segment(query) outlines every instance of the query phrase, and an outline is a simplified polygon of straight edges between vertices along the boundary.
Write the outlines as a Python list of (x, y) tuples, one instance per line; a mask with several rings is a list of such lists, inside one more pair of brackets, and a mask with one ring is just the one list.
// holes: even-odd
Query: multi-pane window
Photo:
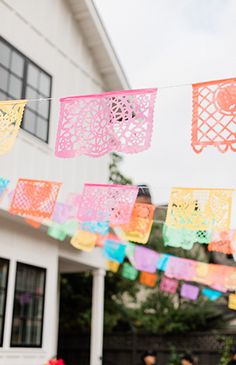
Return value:
[(5, 259), (0, 258), (0, 346), (2, 346), (3, 342), (4, 323), (5, 317), (6, 300), (7, 292), (8, 277), (9, 265), (9, 261)]
[(47, 99), (51, 97), (51, 88), (52, 80), (51, 76), (44, 71), (16, 49), (3, 39), (0, 36), (0, 100), (15, 99), (34, 99), (29, 101), (25, 112), (22, 124), (22, 128), (45, 142), (48, 142), (49, 123), (50, 113), (50, 100), (33, 101), (36, 99)]
[(44, 306), (45, 285), (46, 275), (46, 270), (44, 269), (20, 263), (17, 263), (14, 305), (12, 325), (11, 346), (14, 347), (41, 347), (42, 343), (43, 318)]

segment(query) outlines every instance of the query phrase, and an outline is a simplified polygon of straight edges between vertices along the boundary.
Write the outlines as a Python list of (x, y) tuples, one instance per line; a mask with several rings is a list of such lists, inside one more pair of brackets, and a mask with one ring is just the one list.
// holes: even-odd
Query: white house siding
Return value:
[[(0, 156), (0, 176), (11, 179), (10, 189), (14, 188), (18, 177), (52, 180), (64, 182), (58, 199), (63, 200), (69, 192), (80, 192), (84, 182), (99, 183), (105, 183), (108, 179), (108, 156), (97, 159), (82, 157), (71, 159), (59, 159), (54, 156), (54, 148), (59, 110), (59, 97), (66, 96), (100, 92), (104, 89), (103, 82), (84, 41), (78, 25), (67, 2), (63, 0), (0, 0), (0, 35), (40, 67), (52, 76), (52, 97), (56, 99), (51, 103), (49, 144), (44, 143), (21, 129), (12, 151), (4, 156)], [(86, 269), (104, 268), (104, 261), (101, 257), (101, 252), (97, 248), (93, 254), (80, 253), (69, 246), (68, 242), (60, 243), (49, 238), (44, 231), (36, 230), (17, 220), (11, 219), (5, 213), (0, 215), (0, 257), (10, 259), (10, 268), (8, 286), (4, 338), (3, 346), (0, 350), (0, 365), (41, 365), (56, 352), (57, 341), (58, 301), (58, 265), (60, 259), (60, 271), (74, 271)], [(15, 278), (16, 261), (24, 263), (47, 268), (43, 336), (43, 347), (38, 349), (28, 348), (11, 348), (10, 344)], [(7, 209), (7, 198), (2, 206)]]

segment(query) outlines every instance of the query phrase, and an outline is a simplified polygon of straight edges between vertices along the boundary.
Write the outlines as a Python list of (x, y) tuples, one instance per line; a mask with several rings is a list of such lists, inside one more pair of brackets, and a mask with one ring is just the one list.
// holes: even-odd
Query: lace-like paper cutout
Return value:
[(157, 274), (153, 273), (145, 272), (141, 272), (139, 279), (140, 284), (147, 285), (145, 286), (151, 287), (155, 287), (157, 282), (158, 277)]
[(81, 227), (82, 230), (88, 231), (94, 233), (96, 233), (102, 235), (107, 235), (109, 231), (109, 223), (105, 221), (106, 222), (96, 222), (93, 221), (89, 222), (82, 222)]
[(107, 269), (110, 271), (114, 273), (118, 272), (120, 264), (118, 262), (110, 260), (108, 260), (106, 261)]
[(211, 238), (211, 232), (205, 231), (197, 231), (191, 230), (184, 228), (173, 228), (169, 227), (165, 224), (164, 223), (163, 230), (163, 239), (166, 247), (167, 246), (176, 247), (180, 247), (187, 250), (191, 250), (193, 247), (194, 243), (198, 243), (205, 244), (209, 243), (209, 242)]
[(111, 92), (95, 95), (69, 97), (60, 99), (61, 104), (55, 152), (56, 156), (66, 158), (78, 155), (87, 155), (93, 157), (98, 157), (113, 151), (129, 153), (136, 153), (141, 152), (149, 148), (152, 134), (154, 105), (157, 89), (145, 89), (143, 90), (138, 90)]
[(236, 79), (222, 80), (202, 83), (193, 85), (193, 105), (192, 128), (192, 147), (196, 153), (200, 153), (207, 146), (216, 146), (220, 152), (226, 152), (230, 147), (235, 153), (236, 149)]
[(153, 218), (155, 207), (155, 206), (150, 204), (146, 204), (136, 203), (133, 210), (129, 223), (121, 226), (125, 236), (125, 239), (131, 241), (144, 244), (148, 241), (150, 234), (153, 222)]
[(168, 254), (160, 254), (157, 262), (157, 269), (161, 271), (165, 271), (166, 269), (166, 267), (168, 263), (170, 255)]
[(94, 233), (82, 230), (78, 230), (74, 236), (72, 238), (70, 242), (72, 246), (76, 248), (84, 251), (91, 252), (95, 246), (95, 245), (97, 238), (96, 234), (94, 234)]
[(81, 198), (80, 207), (78, 216), (79, 220), (84, 221), (109, 221), (111, 224), (118, 225), (127, 223), (130, 219), (132, 211), (137, 195), (138, 191), (138, 187), (133, 186), (119, 185), (113, 185), (85, 184)]
[(165, 272), (165, 275), (170, 278), (174, 278), (180, 280), (182, 280), (191, 281), (195, 275), (197, 262), (192, 260), (185, 259), (177, 257), (174, 257), (170, 256), (168, 261)]
[(183, 298), (195, 301), (198, 297), (199, 293), (199, 288), (196, 286), (184, 283), (185, 284), (182, 284), (180, 293), (182, 298)]
[(47, 234), (51, 237), (57, 240), (64, 241), (67, 235), (63, 228), (63, 226), (54, 222), (53, 222), (48, 229), (48, 230)]
[(0, 101), (0, 155), (5, 154), (10, 151), (14, 143), (19, 130), (20, 126), (23, 116), (24, 109), (27, 102), (27, 100), (16, 100), (12, 101)]
[(112, 260), (118, 262), (118, 263), (122, 263), (124, 261), (125, 255), (125, 251), (126, 247), (125, 244), (119, 243), (120, 242), (113, 240), (110, 239), (106, 240), (104, 245), (103, 248), (103, 254), (108, 260)]
[(210, 251), (214, 251), (226, 254), (231, 254), (236, 253), (236, 247), (235, 249), (236, 239), (236, 231), (234, 230), (230, 230), (228, 231), (214, 232), (213, 235), (212, 240), (208, 246), (208, 250)]
[(133, 266), (128, 263), (124, 263), (123, 265), (122, 274), (123, 277), (130, 280), (136, 280), (138, 275), (138, 270), (136, 270)]
[(10, 180), (0, 177), (0, 203), (1, 201), (4, 197), (5, 193), (7, 192), (7, 188), (9, 184)]
[(233, 294), (233, 293), (229, 295), (228, 302), (228, 308), (234, 310), (236, 310), (236, 294)]
[(171, 294), (175, 294), (177, 290), (178, 286), (178, 281), (176, 280), (165, 277), (162, 277), (160, 284), (160, 290)]
[(54, 206), (62, 183), (38, 180), (22, 179), (18, 179), (17, 185), (14, 194), (9, 210), (13, 214), (17, 214), (23, 216), (27, 218), (31, 217), (46, 218), (50, 218), (53, 212)]
[(152, 250), (142, 246), (137, 246), (135, 247), (134, 256), (134, 265), (137, 270), (142, 271), (153, 273), (156, 272), (157, 260), (158, 262), (159, 255), (158, 253)]
[(208, 299), (212, 301), (216, 301), (218, 299), (222, 296), (222, 293), (219, 291), (214, 290), (209, 288), (203, 288), (202, 290), (202, 294), (208, 298)]
[(178, 188), (172, 188), (170, 200), (168, 207), (166, 222), (167, 225), (172, 228), (185, 228), (191, 230), (225, 230), (229, 229), (231, 213), (232, 198), (233, 190), (231, 189), (212, 189)]

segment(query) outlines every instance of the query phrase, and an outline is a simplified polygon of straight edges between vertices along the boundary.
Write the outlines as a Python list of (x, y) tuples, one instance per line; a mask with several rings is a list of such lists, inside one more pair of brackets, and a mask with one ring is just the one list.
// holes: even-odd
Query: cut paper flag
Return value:
[(136, 280), (138, 275), (138, 271), (131, 265), (129, 263), (125, 263), (123, 264), (122, 275), (123, 277), (130, 280)]
[(197, 262), (192, 260), (177, 257), (171, 256), (168, 261), (165, 272), (165, 275), (170, 278), (174, 278), (180, 280), (182, 280), (191, 281), (195, 275)]
[(202, 231), (209, 230), (228, 230), (230, 225), (232, 199), (233, 189), (210, 189), (188, 188), (172, 188), (171, 192), (170, 203), (169, 201), (166, 221), (166, 225), (171, 228), (185, 229)]
[(160, 290), (164, 292), (170, 293), (171, 294), (175, 294), (177, 290), (178, 286), (178, 281), (176, 280), (165, 277), (162, 277), (160, 284)]
[(68, 208), (67, 219), (70, 220), (77, 219), (78, 217), (79, 208), (81, 199), (81, 195), (76, 193), (69, 193), (68, 198), (67, 196), (66, 202), (65, 202)]
[(150, 234), (153, 222), (153, 217), (155, 209), (155, 206), (151, 204), (146, 204), (136, 203), (132, 212), (131, 218), (129, 223), (121, 226), (122, 230), (123, 230), (125, 239), (131, 241), (144, 244), (148, 241)]
[(63, 226), (58, 224), (54, 222), (53, 221), (48, 229), (47, 234), (51, 237), (57, 240), (64, 241), (67, 235), (63, 229)]
[(90, 232), (95, 233), (102, 235), (107, 235), (109, 231), (109, 224), (107, 221), (101, 222), (89, 221), (91, 222), (82, 222), (81, 227), (82, 230), (85, 230)]
[(205, 147), (214, 146), (221, 152), (225, 152), (231, 148), (235, 153), (236, 149), (236, 78), (214, 81), (195, 84), (192, 85), (193, 106), (192, 125), (192, 147), (196, 153), (200, 153)]
[(71, 237), (74, 236), (78, 229), (78, 221), (72, 220), (68, 220), (70, 221), (66, 221), (62, 226), (63, 229), (66, 234), (67, 235)]
[(78, 230), (74, 236), (72, 238), (70, 242), (72, 246), (76, 248), (87, 252), (91, 252), (94, 249), (97, 238), (96, 234), (94, 234), (94, 233), (82, 230)]
[(213, 251), (222, 253), (227, 254), (231, 254), (236, 253), (236, 231), (234, 230), (230, 230), (228, 231), (214, 232), (212, 238), (212, 240), (208, 246), (208, 251)]
[(228, 304), (228, 308), (234, 310), (236, 310), (236, 294), (232, 294), (234, 293), (230, 294), (229, 293)]
[(80, 207), (78, 217), (79, 221), (108, 221), (114, 225), (118, 225), (127, 223), (130, 219), (132, 211), (138, 192), (138, 187), (134, 186), (120, 185), (113, 185), (85, 184), (81, 198)]
[(36, 229), (40, 228), (41, 224), (41, 221), (28, 218), (27, 219), (26, 217), (25, 222), (30, 225), (34, 228)]
[(212, 301), (216, 301), (218, 299), (222, 296), (222, 293), (219, 291), (218, 291), (211, 289), (207, 288), (203, 288), (202, 290), (202, 294), (208, 298), (208, 299)]
[(209, 275), (209, 264), (202, 262), (197, 262), (196, 264), (196, 268), (195, 273), (193, 279), (193, 281), (195, 281), (201, 284), (206, 284), (207, 286)]
[(140, 284), (145, 285), (149, 287), (155, 287), (157, 282), (158, 277), (157, 274), (153, 273), (145, 272), (141, 272), (139, 279)]
[(0, 101), (0, 155), (8, 153), (11, 149), (14, 143), (18, 133), (21, 123), (23, 116), (24, 110), (27, 100), (15, 100), (13, 101)]
[(187, 299), (195, 301), (198, 297), (199, 293), (199, 289), (198, 287), (193, 285), (187, 284), (183, 283), (185, 284), (182, 284), (180, 293), (181, 297)]
[(113, 151), (128, 153), (135, 153), (142, 152), (150, 147), (153, 125), (153, 118), (154, 106), (157, 89), (145, 89), (143, 90), (133, 90), (113, 92), (107, 92), (102, 94), (68, 97), (60, 99), (60, 112), (55, 150), (56, 157), (68, 158), (83, 155), (94, 157), (102, 156)]
[(103, 247), (103, 254), (108, 260), (112, 260), (118, 262), (118, 263), (122, 263), (123, 262), (125, 257), (125, 253), (126, 245), (118, 242), (118, 241), (107, 239)]
[(10, 180), (6, 179), (2, 177), (0, 177), (0, 203), (1, 201), (2, 200), (4, 196), (7, 191), (7, 188), (9, 184)]
[(58, 202), (56, 202), (53, 212), (52, 217), (51, 217), (53, 221), (59, 224), (64, 224), (68, 218), (68, 212), (69, 208), (67, 204)]
[(127, 242), (125, 253), (126, 256), (132, 265), (134, 266), (134, 261), (135, 263), (134, 259), (135, 245), (136, 244), (130, 243), (132, 242)]
[(180, 247), (187, 250), (191, 250), (193, 247), (194, 243), (198, 243), (205, 244), (209, 243), (211, 238), (212, 233), (209, 231), (192, 230), (184, 228), (176, 228), (168, 227), (165, 223), (163, 226), (163, 239), (166, 247), (167, 246), (175, 247), (179, 248)]
[(40, 218), (50, 218), (53, 212), (54, 206), (62, 183), (39, 180), (35, 180), (25, 179), (20, 178), (17, 183), (11, 203), (9, 210), (11, 214), (17, 214), (23, 216), (27, 218), (35, 217)]
[(110, 271), (114, 273), (118, 272), (120, 264), (118, 262), (110, 260), (108, 260), (106, 261), (107, 269)]
[(166, 268), (169, 258), (172, 255), (166, 254), (160, 254), (157, 261), (157, 269), (161, 271), (165, 271), (166, 269)]
[[(232, 267), (226, 266), (220, 265), (224, 267), (223, 268), (221, 274), (222, 276), (223, 272), (225, 273), (224, 280), (225, 278), (224, 282), (226, 290), (224, 291), (228, 290), (232, 291), (236, 291), (236, 268), (234, 267)], [(222, 291), (219, 289), (218, 289), (218, 290)]]
[(158, 253), (152, 250), (142, 246), (137, 246), (135, 247), (134, 256), (134, 265), (137, 270), (142, 271), (153, 273), (157, 272), (156, 271), (157, 262), (159, 257)]

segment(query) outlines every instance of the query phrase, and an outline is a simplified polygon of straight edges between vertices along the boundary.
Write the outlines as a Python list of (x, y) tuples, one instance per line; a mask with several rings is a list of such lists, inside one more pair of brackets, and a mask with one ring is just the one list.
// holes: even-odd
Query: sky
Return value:
[(222, 155), (215, 147), (206, 148), (200, 155), (193, 152), (191, 145), (191, 130), (192, 104), (191, 83), (228, 78), (236, 75), (236, 49), (235, 45), (236, 33), (235, 21), (236, 17), (236, 0), (94, 0), (103, 22), (132, 88), (142, 88), (155, 87), (159, 88), (156, 101), (153, 136), (151, 148), (145, 152), (133, 155), (125, 155), (124, 161), (121, 168), (123, 173), (133, 179), (134, 183), (149, 184), (154, 202), (158, 204), (166, 203), (169, 198), (171, 186), (188, 187), (207, 187), (236, 188), (236, 154), (230, 151)]

